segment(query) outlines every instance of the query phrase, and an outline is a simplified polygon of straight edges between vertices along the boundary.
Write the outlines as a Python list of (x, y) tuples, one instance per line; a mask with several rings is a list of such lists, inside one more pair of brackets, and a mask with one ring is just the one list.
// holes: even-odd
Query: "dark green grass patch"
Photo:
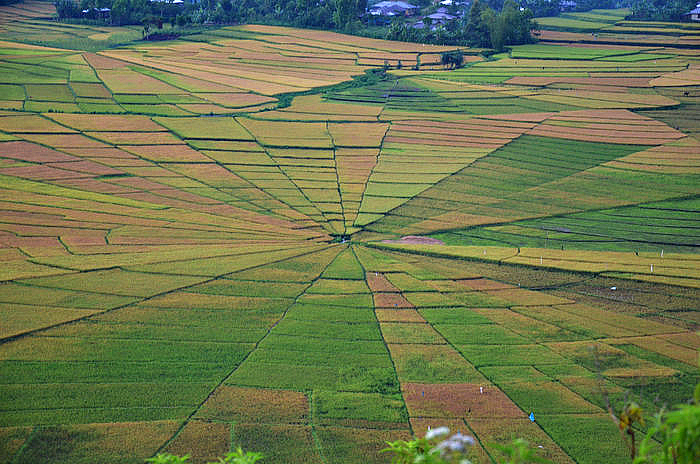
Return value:
[(144, 361), (4, 361), (0, 362), (0, 378), (4, 384), (45, 384), (49, 383), (53, 384), (77, 382), (85, 383), (150, 382), (171, 382), (175, 383), (190, 382), (210, 382), (220, 380), (226, 373), (230, 371), (231, 367), (223, 362), (210, 361), (193, 363), (184, 361), (180, 362)]
[(211, 327), (220, 326), (229, 328), (233, 330), (237, 328), (251, 328), (268, 327), (274, 324), (283, 314), (283, 308), (253, 309), (247, 309), (243, 311), (235, 310), (231, 306), (230, 310), (189, 309), (152, 308), (146, 307), (130, 307), (115, 311), (95, 316), (90, 320), (97, 321), (154, 325), (196, 327)]
[(202, 401), (213, 387), (212, 381), (208, 383), (160, 383), (154, 384), (140, 383), (90, 384), (81, 383), (73, 384), (68, 383), (54, 384), (22, 384), (0, 385), (0, 394), (9, 401), (2, 406), (4, 411), (49, 410), (46, 414), (50, 417), (50, 410), (57, 407), (68, 409), (89, 408), (97, 407), (104, 408), (172, 407), (183, 406), (193, 406)]
[(32, 427), (4, 427), (0, 429), (0, 462), (11, 462), (16, 453), (30, 436), (32, 432)]
[(381, 449), (386, 448), (386, 441), (405, 440), (411, 440), (411, 435), (408, 429), (402, 430), (379, 430), (359, 428), (339, 427), (318, 427), (316, 433), (321, 444), (323, 454), (332, 462), (340, 464), (352, 464), (361, 463), (365, 464), (386, 463), (388, 458), (386, 453), (380, 453)]
[(315, 321), (285, 320), (274, 326), (272, 333), (300, 336), (319, 337), (335, 339), (354, 340), (377, 340), (381, 338), (380, 332), (376, 323), (358, 323)]
[(287, 319), (294, 320), (317, 321), (358, 322), (375, 323), (376, 319), (372, 310), (368, 308), (333, 306), (322, 305), (320, 301), (318, 305), (304, 304), (296, 304), (292, 306), (285, 317)]
[(313, 394), (314, 418), (319, 420), (323, 423), (331, 423), (335, 420), (342, 419), (352, 419), (388, 422), (406, 422), (408, 417), (401, 395), (390, 395), (329, 391), (315, 391)]
[(98, 340), (115, 339), (189, 341), (243, 343), (257, 343), (269, 330), (265, 327), (252, 328), (244, 327), (227, 327), (221, 324), (214, 326), (192, 325), (151, 325), (135, 323), (96, 323), (92, 321), (81, 321), (81, 322), (65, 325), (44, 331), (42, 335), (52, 337), (73, 337), (90, 338)]
[[(152, 455), (157, 448), (177, 431), (179, 423), (175, 421), (88, 424), (71, 426), (56, 426), (37, 429), (14, 462), (22, 464), (41, 463), (54, 464), (65, 463), (88, 464), (97, 462), (134, 464), (143, 463), (146, 457)], [(129, 450), (126, 454), (123, 449)]]
[(326, 350), (328, 351), (288, 351), (281, 347), (275, 347), (271, 349), (260, 347), (251, 353), (247, 360), (251, 362), (312, 366), (320, 366), (335, 367), (340, 366), (373, 367), (392, 368), (390, 357), (385, 353), (377, 354), (368, 354), (349, 352)]
[(230, 343), (165, 341), (161, 340), (98, 340), (77, 337), (63, 338), (33, 336), (5, 344), (2, 357), (6, 360), (18, 360), (89, 361), (121, 361), (125, 360), (136, 361), (211, 362), (213, 360), (234, 365), (241, 361), (253, 346), (252, 344)]
[(233, 427), (232, 441), (234, 446), (240, 446), (246, 450), (261, 450), (264, 457), (261, 463), (272, 463), (276, 462), (294, 464), (320, 464), (325, 462), (321, 457), (315, 444), (311, 427), (303, 425), (268, 425), (238, 424)]
[[(87, 424), (92, 423), (127, 422), (165, 420), (183, 420), (188, 417), (195, 405), (187, 406), (165, 407), (111, 408), (80, 408), (44, 410), (14, 411), (0, 411), (0, 423), (20, 426), (29, 425)], [(94, 457), (90, 460), (84, 463), (94, 462)]]
[(278, 282), (274, 283), (255, 281), (241, 281), (221, 280), (222, 279), (193, 287), (187, 290), (197, 293), (219, 295), (261, 297), (276, 298), (294, 298), (303, 292), (307, 285), (303, 283), (284, 283)]
[(268, 387), (301, 390), (318, 389), (352, 391), (374, 393), (396, 393), (400, 390), (393, 368), (334, 367), (293, 365), (285, 364), (248, 362), (244, 362), (225, 383), (234, 385)]
[(309, 288), (307, 292), (313, 294), (346, 294), (369, 293), (369, 290), (364, 280), (340, 280), (323, 278), (318, 280)]
[(441, 383), (476, 383), (485, 381), (483, 376), (452, 347), (445, 345), (419, 345), (404, 344), (400, 345), (389, 345), (398, 376), (402, 382)]
[(278, 349), (300, 351), (304, 352), (321, 351), (326, 351), (330, 353), (334, 353), (351, 352), (359, 354), (387, 354), (387, 350), (382, 340), (330, 340), (326, 338), (289, 335), (284, 335), (273, 332), (261, 342), (260, 347), (270, 349)]
[(467, 308), (436, 308), (432, 309), (420, 309), (419, 312), (428, 322), (434, 325), (437, 324), (464, 325), (487, 324), (492, 324), (492, 321), (479, 313)]
[(536, 421), (570, 456), (576, 456), (578, 464), (597, 464), (603, 462), (612, 464), (629, 462), (629, 452), (622, 440), (616, 426), (607, 414), (573, 415), (569, 414), (557, 415), (535, 414)]
[(524, 411), (534, 411), (536, 419), (538, 414), (563, 414), (603, 412), (600, 408), (590, 403), (577, 394), (560, 384), (546, 379), (534, 382), (522, 381), (499, 383), (499, 387)]
[(491, 365), (479, 367), (479, 371), (485, 375), (489, 380), (495, 384), (499, 384), (504, 381), (534, 382), (540, 381), (544, 378), (542, 372), (534, 367), (529, 365), (519, 365), (515, 366), (511, 365)]
[(333, 306), (351, 306), (363, 308), (373, 308), (373, 302), (371, 294), (328, 295), (306, 293), (297, 300), (301, 303), (316, 305)]
[(126, 110), (119, 105), (105, 102), (78, 102), (78, 107), (82, 113), (112, 113), (117, 114), (126, 112)]

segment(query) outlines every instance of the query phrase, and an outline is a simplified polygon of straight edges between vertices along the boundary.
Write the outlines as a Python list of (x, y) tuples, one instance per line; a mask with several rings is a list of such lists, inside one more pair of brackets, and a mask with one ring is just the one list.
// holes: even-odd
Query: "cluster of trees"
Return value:
[(512, 45), (530, 43), (535, 41), (531, 31), (537, 28), (532, 11), (528, 9), (523, 9), (513, 0), (506, 0), (501, 3), (501, 10), (497, 11), (489, 6), (499, 0), (474, 0), (468, 14), (463, 18), (438, 27), (434, 31), (429, 28), (417, 29), (406, 23), (394, 22), (388, 30), (385, 38), (392, 40), (410, 41), (446, 45), (466, 45), (482, 48), (492, 48), (498, 51), (502, 51), (506, 45)]
[[(183, 26), (189, 23), (200, 24), (217, 24), (253, 22), (310, 28), (333, 29), (349, 33), (366, 33), (365, 26), (361, 21), (367, 7), (367, 0), (204, 0), (184, 5), (174, 5), (167, 1), (152, 2), (148, 0), (79, 0), (56, 0), (55, 4), (59, 18), (79, 18), (108, 21), (115, 25), (139, 24), (160, 26), (167, 22)], [(519, 44), (533, 42), (531, 32), (535, 27), (532, 10), (522, 8), (513, 0), (475, 0), (468, 15), (436, 28), (417, 29), (399, 19), (386, 30), (386, 39), (452, 45), (467, 45), (502, 50), (506, 44)], [(97, 8), (111, 8), (110, 15), (103, 17), (93, 12)], [(83, 10), (89, 11), (86, 15)]]
[(155, 23), (154, 18), (163, 22), (183, 24), (189, 23), (202, 24), (206, 23), (223, 24), (253, 22), (311, 28), (334, 29), (350, 32), (357, 30), (361, 27), (360, 18), (367, 6), (367, 0), (203, 0), (196, 2), (188, 2), (184, 5), (173, 5), (168, 0), (155, 2), (147, 0), (55, 0), (59, 19), (82, 18), (100, 20), (99, 16), (82, 13), (83, 9), (93, 11), (93, 8), (111, 8), (111, 15), (105, 20), (115, 25)]
[(632, 15), (627, 19), (642, 20), (667, 21), (681, 21), (682, 15), (694, 9), (696, 5), (696, 0), (636, 0), (631, 3), (632, 11)]
[[(78, 3), (74, 0), (56, 0), (54, 4), (59, 19), (77, 18), (108, 22), (114, 25), (145, 24), (161, 24), (168, 21), (174, 25), (178, 20), (183, 25), (186, 21), (182, 6), (174, 5), (168, 1), (158, 2), (151, 2), (147, 0), (82, 0)], [(102, 14), (97, 11), (103, 8), (110, 8), (109, 14)]]

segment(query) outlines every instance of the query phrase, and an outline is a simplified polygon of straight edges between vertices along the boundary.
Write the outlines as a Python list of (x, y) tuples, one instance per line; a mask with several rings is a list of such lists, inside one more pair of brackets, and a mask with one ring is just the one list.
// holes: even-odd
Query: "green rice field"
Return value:
[(140, 41), (140, 30), (50, 22), (53, 4), (32, 0), (0, 9), (0, 463), (141, 463), (159, 453), (189, 454), (193, 463), (208, 463), (238, 447), (264, 454), (263, 463), (390, 463), (385, 442), (422, 436), (428, 428), (444, 425), (474, 436), (473, 463), (498, 463), (498, 446), (523, 436), (551, 463), (629, 463), (628, 451), (606, 409), (634, 399), (649, 417), (663, 406), (687, 401), (700, 379), (700, 58), (697, 29), (668, 24), (629, 24), (620, 10), (598, 10), (542, 20), (541, 40), (486, 59), (468, 49), (464, 68), (442, 70), (439, 55), (454, 48), (361, 38), (324, 31), (257, 25), (226, 26), (167, 42)]

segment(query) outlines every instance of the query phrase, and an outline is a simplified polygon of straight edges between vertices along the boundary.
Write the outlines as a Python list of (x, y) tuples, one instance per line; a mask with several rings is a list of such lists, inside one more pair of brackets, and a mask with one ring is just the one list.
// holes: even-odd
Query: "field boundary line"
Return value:
[[(289, 311), (308, 290), (321, 276), (334, 260), (342, 251), (341, 248), (338, 253), (334, 256), (317, 276), (309, 282), (307, 286), (302, 290), (286, 308), (281, 316), (270, 326), (265, 334), (255, 343), (253, 347), (228, 373), (224, 375), (220, 382), (215, 385), (208, 394), (195, 408), (192, 412), (170, 438), (165, 441), (153, 454), (153, 456), (161, 452), (176, 439), (188, 424), (192, 421), (194, 417), (201, 409), (204, 405), (213, 395), (243, 364), (256, 350), (259, 346), (271, 333), (274, 328), (282, 321)], [(307, 253), (282, 260), (275, 261), (275, 263), (284, 261), (307, 255), (313, 253)], [(321, 250), (315, 252), (324, 251), (339, 245), (331, 245)], [(266, 263), (255, 267), (261, 267), (272, 263)]]

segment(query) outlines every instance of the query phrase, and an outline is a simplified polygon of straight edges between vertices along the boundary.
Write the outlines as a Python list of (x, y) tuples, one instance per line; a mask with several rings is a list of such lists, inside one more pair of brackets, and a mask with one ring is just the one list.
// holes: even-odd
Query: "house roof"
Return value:
[(433, 13), (435, 14), (428, 15), (429, 18), (439, 20), (451, 20), (456, 18), (455, 16), (444, 13)]
[(699, 14), (700, 14), (700, 6), (699, 6), (687, 13), (686, 14), (686, 15)]
[(369, 9), (380, 8), (395, 8), (410, 9), (414, 9), (418, 8), (417, 6), (400, 0), (385, 0), (370, 6)]

